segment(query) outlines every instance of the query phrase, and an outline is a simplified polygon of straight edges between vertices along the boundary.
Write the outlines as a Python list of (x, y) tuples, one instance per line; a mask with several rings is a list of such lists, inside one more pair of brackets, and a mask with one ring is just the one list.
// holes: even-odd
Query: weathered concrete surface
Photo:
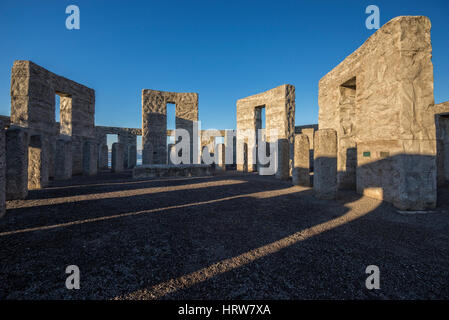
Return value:
[(83, 174), (88, 176), (92, 176), (97, 174), (98, 170), (98, 153), (97, 146), (96, 142), (92, 139), (83, 142)]
[(115, 172), (120, 172), (124, 170), (124, 163), (123, 159), (124, 155), (124, 146), (120, 143), (113, 143), (112, 146), (112, 156), (111, 163), (112, 171)]
[(437, 170), (438, 172), (437, 177), (439, 187), (449, 183), (449, 101), (441, 103), (434, 106), (433, 110), (435, 114), (436, 127), (437, 137)]
[(187, 165), (183, 164), (177, 165), (146, 165), (138, 166), (133, 169), (133, 178), (143, 178), (166, 177), (171, 177), (178, 176), (187, 177), (206, 176), (211, 175), (213, 171), (211, 165), (203, 164), (197, 164)]
[(295, 185), (310, 186), (310, 147), (308, 135), (304, 134), (295, 134), (294, 151), (294, 165), (292, 175), (292, 183)]
[[(435, 131), (433, 84), (433, 66), (431, 61), (430, 22), (428, 18), (421, 16), (403, 16), (392, 19), (370, 37), (365, 43), (319, 81), (319, 129), (333, 128), (338, 132), (338, 181), (341, 188), (354, 187), (355, 175), (359, 192), (392, 202), (401, 209), (421, 210), (434, 207), (436, 203), (436, 140)], [(385, 180), (374, 178), (384, 174), (392, 178)], [(366, 165), (370, 163), (368, 171), (355, 169)], [(364, 150), (355, 152), (356, 146), (363, 146)], [(362, 152), (371, 157), (356, 157)], [(391, 161), (384, 161), (387, 153)], [(398, 191), (390, 194), (391, 189)]]
[[(11, 77), (11, 124), (33, 129), (33, 134), (41, 134), (43, 139), (47, 140), (49, 152), (48, 157), (49, 175), (54, 176), (54, 156), (56, 137), (59, 133), (67, 135), (72, 137), (73, 159), (73, 174), (81, 173), (83, 169), (82, 164), (83, 154), (82, 156), (83, 138), (94, 138), (94, 128), (95, 94), (94, 90), (55, 74), (29, 61), (18, 60), (14, 62)], [(60, 125), (56, 126), (55, 117), (55, 95), (60, 95)]]
[(18, 127), (10, 127), (6, 132), (6, 200), (12, 200), (25, 199), (28, 194), (28, 151), (29, 137), (26, 129)]
[(279, 139), (277, 142), (277, 150), (276, 155), (277, 169), (275, 175), (277, 179), (286, 180), (290, 179), (289, 178), (289, 159), (290, 144), (288, 140), (286, 139)]
[[(292, 159), (293, 151), (295, 112), (295, 86), (286, 84), (264, 92), (244, 98), (237, 101), (237, 160), (237, 168), (242, 171), (245, 166), (242, 162), (244, 158), (248, 158), (248, 171), (252, 172), (257, 170), (257, 152), (252, 152), (257, 142), (257, 129), (262, 129), (261, 118), (261, 108), (265, 107), (265, 114), (266, 124), (265, 126), (267, 142), (274, 142), (274, 139), (287, 139), (290, 144), (290, 159)], [(246, 142), (248, 150), (245, 157), (242, 155), (244, 146)], [(271, 130), (277, 130), (277, 138), (271, 136)], [(251, 136), (244, 134), (248, 132)]]
[(64, 180), (72, 178), (72, 145), (70, 137), (64, 136), (60, 136), (56, 141), (55, 167), (55, 180)]
[(5, 191), (6, 183), (6, 140), (5, 133), (4, 124), (1, 120), (0, 123), (0, 218), (1, 218), (5, 215), (6, 211), (6, 189)]
[(108, 167), (108, 160), (109, 154), (108, 145), (106, 144), (101, 144), (99, 147), (99, 162), (98, 160), (99, 168), (102, 169), (107, 169)]
[(216, 150), (216, 158), (215, 156), (216, 162), (216, 170), (221, 171), (225, 171), (226, 169), (226, 147), (224, 143), (222, 144), (218, 144)]
[(47, 186), (49, 181), (48, 160), (48, 144), (44, 137), (40, 135), (32, 135), (29, 140), (28, 157), (28, 189), (39, 189)]
[(128, 148), (128, 154), (127, 152), (128, 159), (127, 164), (130, 169), (134, 168), (137, 164), (137, 146), (135, 145), (129, 145)]
[(314, 141), (314, 167), (313, 188), (316, 196), (321, 199), (335, 199), (337, 192), (337, 134), (335, 130), (331, 129), (321, 129), (315, 132)]
[(152, 156), (148, 155), (148, 151), (143, 151), (146, 153), (145, 160), (152, 159), (152, 163), (157, 164), (166, 164), (167, 158), (167, 139), (166, 135), (167, 129), (167, 103), (174, 103), (176, 106), (176, 129), (184, 129), (188, 131), (190, 135), (190, 162), (193, 163), (194, 156), (193, 143), (193, 124), (198, 121), (198, 93), (184, 93), (168, 92), (145, 89), (142, 92), (142, 144), (144, 150), (148, 148), (150, 143), (153, 151)]

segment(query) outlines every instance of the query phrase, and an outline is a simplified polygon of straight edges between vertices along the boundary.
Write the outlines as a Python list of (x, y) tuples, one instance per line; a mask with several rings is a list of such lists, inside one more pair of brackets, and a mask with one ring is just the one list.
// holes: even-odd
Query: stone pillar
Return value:
[(136, 167), (137, 163), (137, 145), (132, 144), (128, 146), (128, 168), (132, 169), (132, 168)]
[(28, 189), (39, 189), (47, 186), (49, 180), (48, 159), (46, 159), (48, 150), (47, 144), (43, 136), (39, 135), (34, 135), (30, 137), (28, 152)]
[(335, 130), (331, 129), (322, 129), (315, 132), (314, 141), (314, 169), (313, 188), (317, 197), (323, 199), (335, 199), (337, 192), (337, 134)]
[(112, 146), (112, 171), (115, 172), (120, 172), (124, 170), (124, 163), (123, 159), (124, 153), (124, 148), (122, 144), (118, 143), (113, 143)]
[(286, 180), (288, 180), (289, 176), (289, 151), (290, 147), (289, 142), (287, 139), (279, 139), (278, 142), (276, 158), (277, 164), (277, 168), (276, 173), (275, 175), (277, 179)]
[(99, 147), (99, 162), (98, 160), (99, 169), (108, 169), (108, 160), (109, 152), (107, 144), (101, 144)]
[(215, 155), (216, 163), (216, 169), (220, 171), (225, 171), (226, 169), (226, 149), (225, 144), (218, 144), (216, 147), (216, 157)]
[(6, 200), (12, 200), (25, 199), (28, 194), (28, 151), (29, 137), (27, 131), (20, 128), (10, 127), (6, 132)]
[(84, 142), (83, 147), (83, 174), (88, 176), (92, 176), (97, 174), (98, 170), (97, 157), (97, 151), (96, 144), (94, 141), (88, 140)]
[(149, 141), (148, 143), (146, 143), (142, 150), (142, 165), (148, 165), (153, 163), (153, 150), (152, 145)]
[(294, 165), (292, 173), (292, 181), (294, 185), (310, 186), (310, 174), (309, 170), (310, 160), (309, 153), (310, 155), (309, 141), (308, 136), (304, 134), (295, 134), (294, 149)]
[(72, 145), (71, 140), (67, 137), (59, 137), (56, 141), (55, 167), (55, 180), (64, 180), (72, 178)]
[(236, 168), (236, 135), (235, 130), (225, 130), (225, 134), (224, 141), (226, 148), (225, 154), (226, 158), (226, 162), (225, 160), (226, 165), (230, 168)]
[(4, 125), (2, 121), (0, 121), (0, 218), (4, 216), (6, 212), (6, 196), (5, 192), (6, 182), (6, 155), (5, 157), (6, 149), (6, 141), (5, 134)]

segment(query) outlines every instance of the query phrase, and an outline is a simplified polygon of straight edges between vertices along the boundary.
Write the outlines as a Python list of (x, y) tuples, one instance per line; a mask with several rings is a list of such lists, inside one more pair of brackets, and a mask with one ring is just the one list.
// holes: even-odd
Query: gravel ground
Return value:
[[(130, 172), (119, 174), (104, 172), (94, 178), (77, 177), (65, 182), (55, 182), (47, 189), (31, 191), (28, 200), (7, 202), (7, 217), (0, 220), (0, 299), (440, 299), (449, 298), (449, 189), (440, 189), (438, 210), (424, 214), (401, 214), (387, 203), (361, 196), (349, 191), (340, 193), (337, 201), (316, 200), (310, 189), (296, 186), (270, 178), (250, 174), (244, 175), (231, 172), (211, 177), (132, 180)], [(67, 265), (77, 265), (81, 272), (81, 290), (68, 290), (65, 286)], [(365, 267), (376, 264), (380, 269), (380, 290), (367, 290)]]

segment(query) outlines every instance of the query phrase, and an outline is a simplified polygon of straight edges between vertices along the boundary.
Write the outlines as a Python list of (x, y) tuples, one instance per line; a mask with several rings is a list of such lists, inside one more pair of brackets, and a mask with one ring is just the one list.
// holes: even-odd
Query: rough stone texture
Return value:
[(124, 146), (120, 143), (113, 143), (112, 146), (112, 157), (111, 161), (112, 171), (115, 172), (120, 172), (124, 170), (124, 163), (123, 159), (124, 155)]
[(46, 157), (48, 156), (48, 145), (47, 140), (40, 135), (32, 135), (29, 140), (28, 157), (28, 189), (39, 189), (47, 186), (49, 181), (48, 160)]
[[(144, 89), (142, 92), (142, 144), (144, 150), (151, 148), (153, 153), (152, 156), (145, 154), (145, 160), (150, 159), (156, 164), (166, 164), (167, 158), (167, 140), (166, 136), (167, 128), (167, 103), (174, 103), (176, 106), (176, 129), (181, 128), (187, 130), (190, 135), (190, 144), (191, 148), (190, 153), (191, 158), (189, 162), (193, 163), (194, 156), (193, 151), (193, 123), (198, 121), (198, 93), (183, 93), (167, 92)], [(148, 151), (143, 152), (148, 153)]]
[(211, 165), (201, 164), (195, 164), (187, 165), (183, 164), (177, 165), (157, 165), (146, 165), (138, 166), (133, 169), (133, 178), (143, 178), (166, 177), (172, 177), (176, 176), (187, 177), (204, 176), (208, 176), (212, 174), (212, 169)]
[(217, 161), (216, 166), (216, 170), (223, 171), (227, 170), (226, 169), (226, 148), (225, 144), (217, 144), (216, 153), (217, 151), (216, 157)]
[(12, 200), (25, 199), (28, 194), (28, 151), (29, 137), (26, 129), (18, 127), (10, 127), (6, 132), (6, 200)]
[(5, 215), (6, 209), (6, 195), (5, 191), (6, 183), (6, 156), (5, 158), (6, 150), (6, 142), (4, 124), (1, 120), (0, 122), (0, 218), (1, 218)]
[(337, 192), (337, 134), (335, 130), (331, 129), (321, 129), (315, 132), (314, 141), (314, 169), (315, 167), (313, 182), (313, 188), (316, 196), (321, 199), (335, 199)]
[(101, 144), (99, 147), (99, 162), (98, 160), (99, 169), (107, 169), (108, 167), (108, 162), (109, 152), (107, 144)]
[(292, 175), (292, 184), (297, 185), (310, 186), (310, 147), (308, 135), (304, 134), (295, 134), (294, 151), (294, 165)]
[(228, 169), (235, 169), (236, 167), (236, 130), (225, 130), (224, 137), (224, 141), (226, 148), (225, 154), (226, 158), (226, 165)]
[(72, 144), (70, 138), (66, 136), (61, 136), (56, 141), (55, 167), (55, 180), (64, 180), (72, 178)]
[(83, 174), (88, 176), (92, 176), (97, 174), (98, 170), (98, 153), (97, 146), (96, 142), (92, 139), (88, 139), (90, 140), (85, 141), (83, 145)]
[[(428, 18), (420, 16), (405, 16), (392, 19), (370, 37), (365, 43), (319, 81), (319, 129), (334, 128), (338, 134), (338, 185), (343, 188), (353, 188), (356, 176), (358, 192), (381, 199), (393, 202), (398, 208), (416, 210), (432, 208), (436, 205), (436, 145), (434, 113), (432, 109), (434, 103), (433, 90), (433, 68), (431, 60), (430, 23)], [(369, 157), (360, 157), (361, 152), (370, 153)], [(378, 179), (379, 176), (392, 177), (387, 179)], [(385, 155), (390, 158), (386, 162)], [(357, 169), (365, 165), (363, 170)]]
[[(292, 161), (293, 150), (295, 111), (295, 86), (286, 84), (264, 92), (244, 98), (237, 101), (237, 159), (242, 159), (247, 158), (248, 162), (248, 171), (252, 172), (257, 170), (257, 152), (252, 152), (252, 150), (257, 143), (257, 129), (262, 129), (261, 116), (261, 108), (265, 107), (265, 116), (266, 122), (265, 129), (267, 133), (266, 138), (267, 142), (273, 142), (274, 138), (270, 136), (270, 130), (275, 129), (278, 131), (278, 139), (287, 139), (290, 144), (290, 158)], [(237, 169), (243, 172), (245, 166), (243, 163), (237, 163)], [(248, 149), (245, 156), (241, 154), (244, 150), (244, 142)], [(245, 131), (253, 133), (251, 137), (243, 135)]]
[(288, 140), (286, 139), (280, 139), (278, 140), (276, 156), (277, 166), (276, 174), (275, 175), (277, 179), (286, 180), (290, 179), (289, 178), (289, 154), (290, 144)]
[[(107, 135), (112, 134), (117, 135), (118, 143), (122, 144), (124, 148), (124, 155), (123, 159), (124, 163), (124, 168), (131, 168), (133, 167), (132, 163), (129, 163), (129, 160), (137, 159), (137, 136), (142, 134), (142, 129), (132, 128), (111, 127), (101, 126), (96, 126), (95, 131), (96, 141), (100, 149), (102, 144), (107, 144)], [(129, 155), (130, 149), (134, 154)], [(130, 148), (131, 146), (135, 146), (135, 148)], [(106, 167), (101, 168), (107, 168), (107, 164)]]
[(137, 146), (135, 145), (129, 145), (128, 148), (127, 156), (128, 158), (127, 164), (130, 169), (134, 168), (137, 164)]
[[(47, 142), (50, 153), (48, 157), (49, 172), (53, 177), (54, 171), (54, 152), (56, 148), (56, 136), (61, 133), (72, 137), (73, 159), (73, 173), (82, 173), (82, 154), (83, 138), (94, 138), (95, 94), (94, 90), (55, 74), (29, 61), (14, 61), (11, 77), (11, 124), (29, 128), (36, 134), (41, 134)], [(60, 95), (60, 124), (58, 129), (55, 120), (55, 94)]]
[(449, 183), (449, 101), (441, 103), (434, 106), (435, 119), (436, 123), (437, 139), (437, 171), (438, 185), (441, 186)]

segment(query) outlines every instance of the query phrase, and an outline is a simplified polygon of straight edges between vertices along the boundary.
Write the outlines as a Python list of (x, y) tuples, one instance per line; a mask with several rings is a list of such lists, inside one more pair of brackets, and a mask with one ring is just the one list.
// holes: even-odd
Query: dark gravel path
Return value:
[[(101, 173), (97, 178), (75, 178), (67, 182), (59, 182), (44, 190), (31, 191), (28, 200), (7, 202), (7, 216), (0, 220), (0, 299), (299, 299), (329, 298), (334, 299), (408, 299), (449, 298), (449, 189), (441, 189), (439, 210), (426, 214), (404, 215), (397, 212), (391, 205), (350, 192), (342, 192), (337, 201), (316, 200), (308, 188), (294, 187), (289, 183), (252, 175), (240, 175), (233, 173), (211, 177), (186, 178), (134, 181), (127, 172), (122, 174)], [(370, 291), (365, 288), (365, 267), (373, 264), (379, 266), (381, 275), (381, 290)], [(65, 267), (74, 264), (81, 269), (81, 290), (65, 289)]]

